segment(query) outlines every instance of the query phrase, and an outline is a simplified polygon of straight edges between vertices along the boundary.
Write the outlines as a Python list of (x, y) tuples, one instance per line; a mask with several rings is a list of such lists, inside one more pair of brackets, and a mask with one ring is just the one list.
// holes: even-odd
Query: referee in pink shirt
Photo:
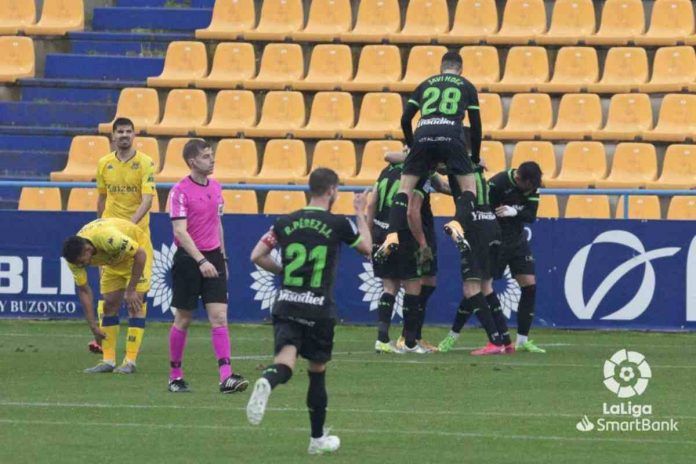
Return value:
[(189, 392), (189, 387), (183, 376), (182, 362), (188, 329), (200, 297), (205, 307), (211, 326), (211, 340), (219, 368), (220, 381), (219, 388), (222, 393), (232, 393), (246, 390), (249, 381), (232, 371), (230, 360), (231, 352), (227, 321), (227, 258), (224, 248), (223, 230), (220, 218), (223, 213), (223, 200), (220, 184), (209, 177), (214, 169), (215, 157), (210, 145), (201, 139), (192, 139), (184, 145), (183, 154), (184, 160), (190, 169), (190, 174), (175, 185), (170, 192), (169, 199), (170, 212), (175, 242), (178, 248), (174, 256), (172, 269), (173, 291), (172, 306), (176, 317), (170, 331), (169, 345), (170, 349), (170, 372), (168, 388), (170, 392)]

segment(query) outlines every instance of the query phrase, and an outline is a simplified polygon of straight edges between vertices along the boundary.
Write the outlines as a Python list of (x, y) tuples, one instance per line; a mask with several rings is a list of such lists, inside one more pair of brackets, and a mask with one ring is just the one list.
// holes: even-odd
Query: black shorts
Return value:
[(173, 295), (171, 304), (174, 308), (191, 311), (197, 309), (199, 296), (204, 304), (215, 303), (227, 303), (227, 277), (224, 259), (220, 249), (202, 252), (206, 259), (215, 266), (219, 274), (218, 278), (203, 278), (197, 263), (183, 248), (178, 248), (174, 256), (172, 267), (172, 285)]
[(277, 356), (284, 346), (292, 345), (296, 347), (299, 355), (308, 360), (320, 363), (325, 363), (331, 360), (332, 354), (335, 322), (333, 319), (311, 320), (294, 319), (287, 317), (283, 317), (273, 316), (274, 340), (274, 352)]
[(421, 277), (421, 272), (418, 265), (417, 252), (419, 248), (416, 241), (408, 231), (403, 231), (399, 233), (399, 246), (395, 252), (389, 255), (387, 261), (379, 262), (374, 259), (375, 252), (381, 245), (381, 243), (373, 243), (373, 272), (375, 276), (381, 279), (409, 280)]
[(412, 147), (404, 163), (403, 173), (420, 177), (425, 176), (434, 171), (439, 163), (445, 163), (449, 175), (465, 175), (474, 173), (474, 165), (468, 153), (468, 149), (462, 132), (448, 131), (439, 136), (429, 132), (422, 135), (417, 133)]
[(471, 249), (460, 255), (460, 272), (463, 280), (487, 280), (493, 278), (493, 271), (499, 259), (501, 241), (500, 240), (500, 230), (496, 220), (494, 219), (490, 221), (475, 221), (473, 227), (465, 232), (465, 236), (470, 245)]
[(526, 238), (524, 236), (511, 242), (503, 241), (501, 248), (499, 258), (493, 274), (494, 279), (499, 279), (503, 278), (505, 269), (508, 265), (512, 276), (521, 275), (535, 275), (535, 261)]

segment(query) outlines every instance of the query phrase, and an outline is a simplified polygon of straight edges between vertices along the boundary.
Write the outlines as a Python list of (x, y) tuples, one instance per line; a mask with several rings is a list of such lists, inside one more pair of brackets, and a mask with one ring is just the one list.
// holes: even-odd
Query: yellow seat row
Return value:
[(305, 26), (302, 0), (264, 0), (258, 24), (253, 0), (217, 0), (210, 27), (195, 31), (198, 39), (283, 41), (346, 42), (380, 43), (386, 41), (394, 43), (428, 43), (437, 42), (445, 44), (487, 43), (498, 44), (577, 44), (582, 42), (593, 45), (601, 45), (637, 43), (648, 45), (672, 45), (689, 41), (694, 42), (694, 10), (689, 0), (655, 0), (649, 25), (646, 31), (643, 0), (606, 0), (602, 9), (600, 27), (596, 29), (594, 4), (592, 0), (556, 0), (548, 29), (544, 0), (506, 0), (500, 29), (496, 0), (458, 0), (451, 30), (447, 0), (412, 0), (408, 2), (403, 28), (401, 21), (401, 11), (398, 0), (364, 0), (360, 1), (354, 28), (350, 0), (313, 0)]
[[(608, 195), (571, 195), (566, 206), (565, 218), (584, 218), (607, 219), (611, 217)], [(21, 193), (19, 203), (19, 210), (48, 211), (60, 211), (62, 206), (59, 188), (40, 188), (24, 187)], [(284, 214), (301, 208), (306, 205), (305, 193), (297, 191), (268, 191), (262, 211), (266, 214)], [(223, 190), (224, 210), (225, 214), (255, 214), (259, 213), (257, 192), (253, 190)], [(630, 196), (629, 201), (629, 219), (661, 219), (661, 213), (658, 196)], [(696, 220), (696, 196), (674, 196), (671, 200), (666, 219)], [(70, 192), (66, 211), (96, 211), (96, 189), (73, 188)], [(451, 197), (440, 194), (431, 194), (431, 200), (434, 214), (438, 216), (451, 217), (454, 213)], [(555, 218), (559, 217), (558, 198), (554, 195), (541, 195), (538, 217)], [(352, 205), (354, 196), (353, 192), (339, 192), (338, 198), (332, 209), (333, 213), (352, 215), (354, 211)], [(616, 211), (615, 218), (623, 218), (623, 198), (620, 198)], [(151, 208), (154, 213), (160, 211), (160, 205), (156, 194)], [(169, 211), (167, 202), (164, 211)]]
[(36, 9), (35, 0), (0, 0), (0, 35), (13, 35), (21, 32), (28, 35), (63, 35), (71, 31), (79, 31), (84, 29), (85, 9), (83, 0), (43, 0), (43, 6), (40, 19), (36, 22)]
[(30, 37), (6, 36), (0, 36), (0, 56), (2, 56), (0, 63), (0, 83), (9, 83), (14, 82), (20, 78), (27, 78), (34, 77), (35, 73), (35, 51), (33, 41)]
[[(201, 42), (180, 41), (169, 44), (162, 75), (147, 79), (149, 87), (185, 87), (194, 85), (199, 88), (222, 89), (277, 89), (369, 91), (411, 91), (425, 79), (439, 72), (441, 58), (448, 50), (443, 45), (423, 45), (411, 47), (404, 74), (401, 53), (397, 45), (367, 45), (362, 47), (355, 75), (351, 48), (344, 44), (321, 44), (313, 46), (306, 76), (302, 47), (295, 43), (272, 43), (265, 46), (257, 75), (254, 47), (251, 43), (222, 43), (217, 46), (209, 74), (206, 46)], [(646, 49), (639, 47), (613, 47), (607, 53), (601, 78), (597, 51), (594, 47), (580, 46), (563, 47), (559, 50), (551, 76), (547, 50), (540, 46), (513, 46), (507, 55), (503, 74), (501, 79), (498, 48), (488, 45), (463, 46), (460, 51), (464, 64), (464, 75), (482, 91), (503, 92), (528, 92), (532, 90), (553, 93), (561, 93), (585, 91), (601, 93), (632, 92), (676, 92), (696, 89), (696, 54), (692, 46), (660, 47), (655, 54), (651, 76)]]

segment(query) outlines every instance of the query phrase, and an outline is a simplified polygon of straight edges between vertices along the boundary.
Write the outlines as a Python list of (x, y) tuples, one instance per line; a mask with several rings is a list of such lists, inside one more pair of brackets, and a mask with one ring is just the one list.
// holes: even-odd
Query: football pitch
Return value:
[[(193, 391), (189, 394), (167, 393), (169, 325), (154, 323), (148, 325), (136, 375), (126, 376), (113, 374), (85, 375), (81, 371), (100, 360), (85, 349), (90, 333), (83, 322), (54, 322), (0, 321), (0, 463), (128, 462), (133, 463), (282, 463), (309, 462), (321, 459), (337, 463), (579, 463), (692, 463), (696, 454), (696, 402), (693, 389), (696, 378), (696, 334), (533, 330), (534, 340), (549, 351), (546, 355), (519, 353), (513, 355), (478, 358), (469, 355), (469, 350), (483, 345), (484, 335), (479, 329), (465, 329), (454, 352), (425, 355), (376, 355), (372, 350), (376, 330), (371, 327), (339, 326), (327, 380), (329, 407), (327, 423), (343, 442), (340, 450), (333, 456), (315, 457), (307, 455), (309, 428), (305, 399), (308, 380), (302, 361), (289, 383), (274, 390), (264, 422), (258, 427), (248, 426), (244, 410), (251, 390), (235, 395), (221, 395), (217, 388), (217, 369), (206, 324), (195, 324), (190, 330), (184, 362), (185, 375)], [(604, 386), (604, 364), (614, 353), (623, 348), (644, 354), (653, 374), (643, 395), (621, 400)], [(272, 333), (269, 325), (231, 325), (234, 369), (253, 382), (271, 359)], [(632, 416), (604, 414), (606, 408), (628, 407), (629, 400), (634, 409), (652, 409), (637, 420), (677, 422), (678, 431), (600, 431), (600, 422), (636, 422)], [(448, 330), (426, 327), (425, 338), (437, 343)], [(586, 414), (594, 429), (583, 433), (575, 427)], [(125, 329), (122, 325), (119, 356), (124, 344)]]

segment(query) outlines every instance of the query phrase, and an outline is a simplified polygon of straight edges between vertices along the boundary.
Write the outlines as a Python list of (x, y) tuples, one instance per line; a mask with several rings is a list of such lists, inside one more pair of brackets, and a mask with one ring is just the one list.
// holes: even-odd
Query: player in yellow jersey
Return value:
[[(119, 330), (118, 319), (119, 309), (124, 301), (130, 314), (137, 314), (142, 308), (144, 297), (150, 286), (152, 254), (149, 236), (138, 226), (124, 219), (98, 219), (87, 224), (75, 235), (67, 238), (63, 245), (62, 255), (69, 264), (77, 286), (79, 299), (83, 307), (85, 317), (96, 339), (102, 342), (103, 352), (103, 361), (96, 366), (85, 370), (86, 373), (102, 373), (115, 371), (116, 345)], [(91, 266), (101, 266), (100, 289), (104, 299), (104, 314), (100, 328), (94, 314), (92, 290), (88, 282), (86, 267)]]
[[(153, 197), (156, 193), (154, 181), (155, 164), (149, 156), (132, 148), (135, 135), (133, 122), (126, 118), (118, 118), (113, 122), (112, 139), (116, 149), (99, 160), (97, 170), (97, 187), (99, 194), (97, 206), (97, 217), (124, 219), (138, 225), (150, 239), (149, 222), (149, 212), (152, 205)], [(146, 302), (137, 310), (129, 310), (129, 325), (126, 344), (126, 353), (123, 364), (115, 371), (126, 374), (134, 372), (137, 357), (144, 331), (146, 312)], [(103, 312), (104, 301), (100, 300), (97, 307), (100, 320)], [(152, 245), (146, 248), (149, 258), (147, 263), (152, 263)], [(99, 345), (93, 341), (90, 345), (90, 350), (99, 352)]]

